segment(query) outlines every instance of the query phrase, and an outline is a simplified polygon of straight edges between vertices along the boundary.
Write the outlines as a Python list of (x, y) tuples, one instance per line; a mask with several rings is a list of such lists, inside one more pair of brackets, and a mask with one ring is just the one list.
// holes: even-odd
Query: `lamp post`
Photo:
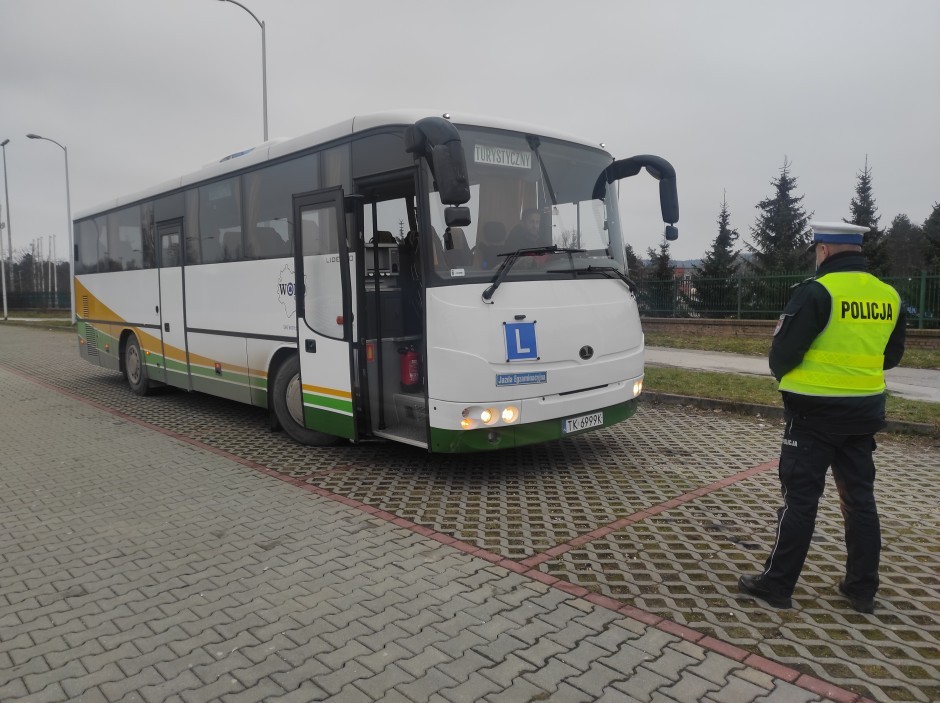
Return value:
[[(4, 184), (6, 207), (6, 226), (8, 237), (9, 259), (9, 267), (12, 282), (12, 248), (11, 223), (8, 192), (7, 175), (5, 153), (5, 146), (9, 143), (10, 139), (4, 139), (0, 145), (2, 147), (3, 159)], [(2, 229), (0, 229), (0, 279), (2, 279), (3, 315), (4, 320), (8, 320), (7, 286), (6, 281), (6, 271), (7, 267), (3, 260)], [(0, 223), (0, 228), (2, 228), (2, 223)]]
[(252, 12), (247, 7), (236, 0), (218, 0), (221, 2), (228, 2), (236, 5), (247, 12), (256, 22), (261, 27), (262, 61), (263, 99), (263, 120), (264, 142), (268, 140), (267, 92), (266, 73), (266, 48), (265, 23), (262, 21)]
[(69, 245), (68, 256), (69, 260), (70, 296), (70, 313), (72, 325), (75, 323), (75, 302), (74, 279), (74, 253), (72, 223), (70, 200), (68, 157), (67, 148), (55, 140), (31, 133), (26, 135), (28, 139), (36, 139), (48, 141), (54, 143), (64, 151), (65, 161), (66, 193), (67, 199), (67, 233)]

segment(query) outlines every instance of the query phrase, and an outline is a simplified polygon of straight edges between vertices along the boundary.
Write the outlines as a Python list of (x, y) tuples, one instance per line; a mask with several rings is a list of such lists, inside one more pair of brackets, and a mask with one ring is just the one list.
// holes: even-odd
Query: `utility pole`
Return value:
[[(4, 259), (3, 244), (3, 230), (6, 226), (2, 218), (2, 206), (0, 206), (0, 285), (2, 285), (3, 319), (8, 320), (7, 292), (6, 271), (6, 263)], [(12, 270), (11, 275), (12, 278)]]
[(48, 264), (47, 268), (48, 274), (48, 281), (47, 285), (49, 294), (48, 298), (50, 308), (54, 307), (54, 297), (52, 293), (54, 285), (53, 283), (54, 275), (53, 277), (52, 246), (52, 236), (50, 235), (47, 243), (48, 247), (47, 252), (48, 252), (47, 259)]
[[(0, 144), (2, 151), (5, 201), (7, 210), (6, 220), (6, 224), (8, 243), (8, 266), (10, 273), (11, 287), (13, 287), (12, 237), (11, 230), (9, 201), (8, 190), (8, 177), (6, 165), (5, 148), (10, 140), (5, 138)], [(4, 320), (8, 319), (6, 275), (2, 264), (0, 264), (0, 270), (3, 274), (2, 286), (3, 288), (3, 306)], [(4, 223), (0, 221), (0, 258), (2, 258), (2, 238)]]

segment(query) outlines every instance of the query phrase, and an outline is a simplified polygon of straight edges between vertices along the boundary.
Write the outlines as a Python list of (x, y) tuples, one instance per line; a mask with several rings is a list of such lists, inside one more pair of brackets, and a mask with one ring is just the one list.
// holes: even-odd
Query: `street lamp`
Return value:
[(257, 18), (258, 17), (245, 6), (236, 0), (218, 0), (221, 2), (228, 2), (236, 5), (247, 12), (256, 22), (261, 27), (262, 51), (262, 68), (263, 90), (263, 119), (264, 141), (268, 141), (267, 93), (266, 72), (266, 50), (265, 23)]
[(67, 148), (55, 140), (31, 133), (26, 135), (28, 139), (38, 139), (48, 141), (54, 143), (64, 151), (65, 161), (66, 191), (67, 201), (67, 231), (69, 246), (70, 296), (71, 302), (71, 323), (75, 324), (75, 302), (74, 279), (74, 252), (72, 222), (70, 203), (69, 172), (68, 165), (68, 155)]
[[(10, 139), (4, 139), (1, 144), (3, 155), (3, 162), (4, 184), (6, 207), (6, 223), (8, 236), (9, 256), (9, 268), (12, 282), (12, 248), (11, 223), (8, 192), (5, 151), (5, 146), (9, 143)], [(4, 320), (8, 320), (7, 288), (6, 279), (6, 266), (3, 261), (2, 229), (3, 223), (0, 223), (0, 279), (2, 281), (3, 314)]]

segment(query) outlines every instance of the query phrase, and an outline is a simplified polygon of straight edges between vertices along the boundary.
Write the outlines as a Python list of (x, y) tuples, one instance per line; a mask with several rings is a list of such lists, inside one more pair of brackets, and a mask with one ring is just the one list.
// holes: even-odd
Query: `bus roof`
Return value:
[(294, 138), (277, 138), (231, 154), (196, 171), (103, 203), (96, 207), (84, 209), (76, 213), (74, 219), (79, 220), (167, 193), (200, 182), (206, 181), (268, 161), (323, 144), (357, 133), (388, 126), (407, 126), (431, 115), (445, 115), (453, 124), (536, 134), (599, 149), (601, 145), (571, 135), (525, 123), (461, 113), (444, 113), (432, 110), (408, 109), (361, 115), (343, 121)]

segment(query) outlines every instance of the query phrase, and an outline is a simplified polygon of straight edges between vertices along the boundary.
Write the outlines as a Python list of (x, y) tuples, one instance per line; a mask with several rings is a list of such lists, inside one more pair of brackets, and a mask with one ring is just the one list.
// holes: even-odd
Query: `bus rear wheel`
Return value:
[(135, 335), (131, 335), (126, 342), (124, 353), (124, 371), (125, 377), (132, 392), (140, 396), (145, 396), (150, 393), (151, 387), (144, 357), (137, 339)]
[(299, 443), (309, 446), (331, 446), (342, 442), (341, 438), (304, 427), (303, 402), (300, 374), (300, 365), (298, 356), (290, 356), (277, 370), (271, 390), (273, 411), (279, 424), (290, 437)]

